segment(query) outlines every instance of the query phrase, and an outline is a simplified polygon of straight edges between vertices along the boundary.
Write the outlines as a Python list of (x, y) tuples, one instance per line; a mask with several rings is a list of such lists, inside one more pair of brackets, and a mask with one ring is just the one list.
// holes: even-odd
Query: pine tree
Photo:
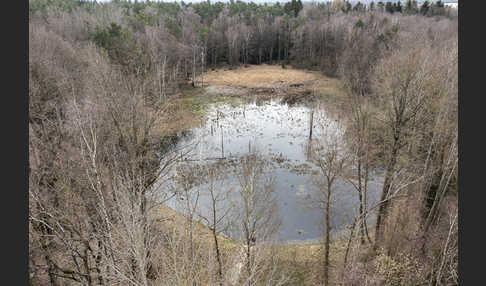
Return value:
[(302, 0), (299, 0), (295, 1), (294, 7), (295, 17), (297, 17), (299, 12), (303, 9), (303, 5), (301, 1)]
[(352, 8), (352, 6), (349, 1), (346, 0), (342, 11), (345, 13), (348, 13)]
[(429, 8), (429, 3), (427, 0), (425, 1), (424, 2), (420, 8), (420, 14), (425, 15), (427, 15), (427, 11), (428, 13), (430, 6)]
[(401, 2), (397, 2), (396, 9), (395, 7), (395, 12), (403, 13), (402, 12), (402, 7)]
[(375, 3), (373, 2), (371, 2), (369, 6), (369, 9), (370, 11), (374, 11), (375, 7)]
[(385, 7), (385, 11), (389, 13), (393, 13), (394, 11), (394, 9), (392, 3), (388, 1), (387, 3), (386, 1)]
[(363, 3), (362, 5), (361, 2), (357, 2), (357, 3), (353, 8), (354, 11), (364, 11)]
[(416, 1), (414, 0), (407, 0), (404, 11), (407, 14), (416, 14), (418, 11), (418, 6)]
[(384, 10), (384, 3), (381, 1), (379, 1), (377, 5), (378, 6), (378, 10), (381, 12), (385, 11)]
[(285, 13), (294, 17), (297, 17), (299, 12), (303, 9), (303, 5), (301, 1), (302, 0), (292, 0), (291, 2), (287, 2), (284, 6), (284, 9)]

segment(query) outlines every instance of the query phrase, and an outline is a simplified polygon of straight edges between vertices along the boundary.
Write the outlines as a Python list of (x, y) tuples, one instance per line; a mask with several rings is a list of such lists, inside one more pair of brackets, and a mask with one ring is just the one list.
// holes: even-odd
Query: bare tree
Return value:
[(329, 252), (332, 228), (331, 223), (331, 211), (332, 197), (335, 181), (343, 175), (348, 163), (348, 155), (342, 144), (343, 140), (342, 136), (344, 131), (334, 124), (334, 122), (325, 118), (319, 121), (322, 130), (320, 135), (316, 139), (315, 145), (312, 149), (313, 151), (312, 160), (320, 168), (320, 176), (323, 180), (319, 181), (320, 193), (317, 199), (324, 211), (325, 230), (324, 253), (324, 267), (323, 271), (324, 279), (324, 285), (329, 285)]
[(266, 268), (265, 262), (263, 254), (267, 243), (270, 243), (277, 231), (280, 223), (277, 214), (277, 203), (274, 192), (273, 179), (264, 173), (264, 161), (259, 157), (257, 153), (253, 152), (241, 159), (240, 166), (237, 170), (237, 174), (240, 184), (239, 197), (236, 203), (239, 205), (238, 218), (240, 226), (239, 231), (242, 236), (245, 250), (246, 270), (246, 282), (249, 286), (254, 285), (260, 280), (259, 277)]
[(367, 196), (371, 161), (373, 156), (372, 154), (370, 138), (370, 122), (372, 114), (366, 98), (359, 95), (354, 94), (350, 92), (348, 96), (349, 107), (351, 111), (350, 122), (351, 128), (347, 129), (351, 134), (351, 152), (353, 153), (352, 160), (354, 168), (350, 168), (348, 173), (345, 177), (348, 182), (355, 188), (358, 193), (359, 203), (359, 217), (357, 222), (360, 227), (360, 240), (361, 244), (365, 244), (365, 236), (371, 242), (369, 235), (365, 218), (367, 211)]
[(204, 210), (199, 216), (206, 224), (209, 228), (212, 234), (216, 253), (217, 267), (217, 281), (219, 285), (224, 285), (225, 277), (224, 277), (222, 252), (220, 242), (220, 234), (228, 229), (230, 222), (228, 216), (232, 210), (229, 203), (231, 191), (226, 183), (227, 183), (222, 177), (217, 175), (218, 170), (216, 168), (210, 167), (207, 171), (209, 188), (207, 188), (209, 200), (209, 206), (207, 209), (207, 214)]
[(252, 32), (250, 28), (250, 27), (243, 23), (240, 28), (241, 33), (243, 38), (244, 46), (244, 59), (243, 61), (246, 66), (248, 64), (249, 50), (249, 44), (252, 36)]
[(376, 74), (375, 89), (377, 93), (377, 98), (385, 111), (385, 118), (383, 118), (383, 122), (390, 135), (391, 141), (387, 147), (387, 158), (385, 176), (381, 198), (381, 204), (377, 216), (375, 234), (375, 249), (377, 248), (382, 237), (381, 226), (386, 218), (389, 202), (389, 195), (400, 151), (407, 143), (407, 133), (410, 129), (412, 124), (418, 124), (414, 120), (422, 111), (427, 99), (427, 86), (431, 76), (427, 69), (428, 61), (429, 60), (422, 50), (410, 49), (405, 53), (401, 52), (399, 53), (395, 52), (392, 56), (381, 61), (376, 70)]
[[(306, 5), (299, 17), (276, 16), (280, 10), (249, 6), (248, 14), (231, 16), (230, 4), (216, 7), (217, 15), (198, 8), (179, 6), (173, 11), (159, 14), (150, 2), (143, 11), (127, 3), (84, 3), (61, 5), (34, 0), (29, 2), (29, 247), (29, 272), (32, 284), (135, 285), (166, 285), (232, 283), (280, 285), (286, 281), (274, 242), (278, 223), (273, 182), (261, 157), (253, 153), (242, 159), (235, 173), (240, 180), (235, 208), (226, 205), (234, 193), (227, 185), (217, 187), (220, 170), (210, 169), (206, 183), (200, 171), (189, 167), (180, 190), (187, 216), (164, 209), (163, 203), (175, 194), (163, 187), (168, 181), (175, 158), (164, 138), (168, 137), (166, 127), (177, 109), (169, 108), (180, 84), (204, 72), (207, 60), (213, 67), (228, 61), (233, 65), (252, 62), (264, 63), (283, 59), (302, 68), (318, 68), (327, 75), (340, 75), (347, 88), (352, 91), (349, 103), (350, 127), (348, 131), (350, 152), (338, 155), (333, 154), (334, 144), (316, 144), (314, 160), (321, 170), (321, 201), (326, 221), (326, 285), (329, 281), (329, 247), (332, 231), (332, 206), (336, 182), (344, 178), (354, 185), (360, 201), (348, 245), (359, 231), (361, 242), (369, 238), (365, 219), (378, 207), (375, 248), (388, 229), (403, 242), (403, 233), (384, 225), (388, 214), (412, 214), (394, 198), (416, 199), (421, 208), (422, 225), (413, 229), (412, 233), (431, 245), (440, 236), (436, 249), (440, 254), (430, 263), (431, 283), (457, 283), (457, 209), (447, 207), (456, 201), (458, 168), (457, 89), (457, 19), (451, 16), (431, 18), (413, 15), (343, 12), (344, 2), (326, 5)], [(385, 178), (380, 203), (367, 207), (367, 189), (370, 171), (379, 160), (384, 158)], [(226, 224), (225, 218), (237, 220), (243, 253), (227, 249), (222, 237)], [(207, 186), (210, 213), (200, 215), (201, 195)], [(322, 139), (316, 129), (311, 138)], [(203, 227), (197, 220), (198, 216), (207, 223)], [(229, 272), (238, 274), (232, 282)], [(238, 275), (239, 264), (245, 273)], [(369, 72), (376, 66), (376, 73)]]
[(458, 283), (458, 272), (457, 274), (458, 259), (457, 255), (458, 251), (457, 247), (458, 225), (457, 227), (458, 220), (458, 216), (457, 209), (454, 210), (450, 211), (449, 220), (449, 227), (446, 240), (442, 249), (440, 257), (440, 262), (436, 277), (431, 277), (430, 283), (433, 284), (435, 279), (435, 283), (441, 283), (443, 280), (444, 270), (446, 270), (450, 277), (445, 277), (445, 280), (454, 283)]

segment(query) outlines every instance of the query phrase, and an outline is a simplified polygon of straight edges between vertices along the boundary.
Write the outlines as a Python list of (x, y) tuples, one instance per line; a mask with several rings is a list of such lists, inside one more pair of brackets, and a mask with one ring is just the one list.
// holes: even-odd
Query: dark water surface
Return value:
[[(188, 153), (182, 156), (185, 164), (192, 162), (196, 163), (213, 162), (221, 158), (232, 160), (248, 154), (250, 149), (255, 150), (272, 164), (269, 171), (274, 177), (279, 214), (282, 222), (278, 236), (280, 240), (285, 241), (318, 239), (323, 233), (320, 226), (323, 219), (323, 210), (308, 203), (308, 199), (314, 197), (319, 191), (314, 182), (318, 173), (317, 167), (308, 160), (306, 151), (308, 147), (310, 108), (303, 106), (289, 106), (273, 100), (259, 104), (252, 103), (236, 105), (224, 104), (210, 107), (205, 124), (201, 127), (192, 129), (192, 135), (182, 139), (178, 145), (187, 147)], [(357, 212), (358, 200), (357, 192), (350, 184), (337, 180), (332, 203), (332, 226), (338, 230), (350, 223)], [(318, 138), (323, 131), (323, 125), (338, 132), (342, 129), (338, 122), (327, 117), (324, 110), (316, 110), (314, 114), (313, 138)], [(377, 201), (382, 181), (378, 175), (368, 186), (368, 206)], [(200, 213), (208, 213), (209, 198), (204, 193), (198, 200)], [(168, 205), (181, 210), (187, 206), (187, 202), (172, 198)], [(237, 180), (229, 176), (224, 183), (225, 187), (233, 190), (238, 187)], [(207, 185), (199, 188), (204, 190)], [(235, 196), (231, 195), (228, 200)]]

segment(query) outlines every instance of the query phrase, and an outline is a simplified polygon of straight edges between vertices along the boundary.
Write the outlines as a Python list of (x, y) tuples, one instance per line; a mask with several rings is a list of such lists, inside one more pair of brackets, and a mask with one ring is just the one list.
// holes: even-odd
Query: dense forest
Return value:
[[(29, 280), (31, 285), (458, 285), (458, 233), (457, 229), (458, 175), (458, 11), (447, 7), (440, 1), (371, 2), (367, 4), (340, 0), (311, 3), (298, 0), (267, 5), (240, 1), (187, 3), (183, 2), (133, 1), (29, 0)], [(242, 159), (237, 168), (245, 212), (239, 223), (244, 239), (236, 242), (223, 235), (220, 216), (227, 214), (216, 207), (219, 197), (211, 191), (214, 213), (204, 224), (168, 219), (173, 212), (154, 199), (153, 190), (165, 183), (180, 154), (172, 150), (184, 130), (173, 123), (181, 116), (180, 97), (204, 87), (204, 74), (209, 71), (245, 69), (249, 65), (265, 65), (314, 71), (339, 81), (343, 94), (337, 108), (346, 116), (346, 156), (337, 155), (343, 148), (325, 138), (326, 150), (316, 148), (315, 161), (320, 168), (327, 208), (323, 222), (328, 230), (318, 249), (288, 249), (270, 239), (275, 228), (270, 184), (259, 170), (265, 167), (254, 154)], [(353, 184), (359, 199), (358, 212), (347, 236), (340, 239), (345, 250), (343, 257), (333, 253), (337, 238), (330, 237), (329, 206), (334, 180), (343, 177)], [(379, 204), (366, 206), (367, 182), (372, 169), (381, 169), (384, 175)], [(191, 169), (183, 184), (192, 185), (193, 176), (204, 173), (210, 183), (222, 171), (216, 168)], [(294, 257), (299, 250), (317, 258), (300, 261)], [(376, 217), (374, 225), (366, 224), (369, 216)], [(235, 264), (243, 270), (235, 275)]]

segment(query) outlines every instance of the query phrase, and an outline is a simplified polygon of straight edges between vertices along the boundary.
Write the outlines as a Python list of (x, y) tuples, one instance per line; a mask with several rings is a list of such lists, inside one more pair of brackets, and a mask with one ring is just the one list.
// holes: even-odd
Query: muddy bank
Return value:
[(281, 98), (283, 103), (291, 104), (306, 103), (310, 103), (316, 100), (315, 92), (312, 88), (314, 81), (309, 82), (293, 83), (290, 84), (277, 82), (273, 87), (253, 87), (229, 85), (212, 85), (205, 87), (205, 91), (212, 94), (218, 94), (226, 96), (245, 98), (257, 102), (274, 99), (275, 98)]
[(196, 85), (204, 89), (206, 93), (250, 99), (253, 101), (262, 101), (279, 97), (283, 103), (293, 104), (314, 102), (318, 97), (341, 94), (339, 81), (336, 79), (329, 78), (316, 71), (312, 71), (295, 69), (289, 66), (286, 68), (276, 65), (250, 65), (247, 67), (243, 67), (231, 70), (225, 69), (210, 71), (197, 78)]

